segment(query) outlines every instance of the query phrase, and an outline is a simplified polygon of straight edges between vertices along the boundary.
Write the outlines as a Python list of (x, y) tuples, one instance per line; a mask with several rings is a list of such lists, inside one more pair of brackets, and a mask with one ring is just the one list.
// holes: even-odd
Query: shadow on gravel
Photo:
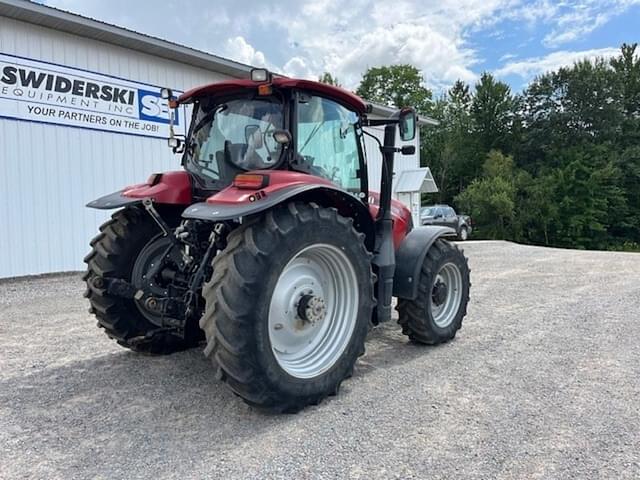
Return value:
[(409, 341), (407, 337), (401, 333), (400, 328), (394, 321), (375, 327), (368, 335), (366, 345), (366, 355), (360, 359), (354, 372), (354, 377), (357, 378), (367, 375), (368, 372), (380, 369), (391, 368), (408, 362), (417, 358), (424, 358), (432, 352), (434, 348), (443, 348), (416, 344)]
[[(11, 416), (16, 432), (37, 432), (45, 444), (49, 437), (61, 446), (60, 439), (74, 441), (85, 436), (107, 440), (100, 448), (117, 449), (119, 444), (137, 443), (143, 437), (156, 437), (162, 443), (174, 437), (212, 444), (235, 444), (296, 419), (296, 415), (267, 415), (247, 406), (214, 377), (214, 369), (198, 349), (163, 357), (147, 357), (124, 351), (74, 362), (58, 367), (32, 366), (41, 369), (25, 376), (15, 377), (0, 382), (0, 402)], [(409, 344), (393, 324), (373, 329), (367, 341), (367, 354), (358, 362), (354, 377), (359, 378), (376, 369), (389, 368), (428, 354), (431, 349)], [(301, 415), (313, 415), (320, 409), (331, 408), (332, 400), (328, 399), (319, 406), (305, 409)], [(351, 388), (339, 396), (361, 394)]]

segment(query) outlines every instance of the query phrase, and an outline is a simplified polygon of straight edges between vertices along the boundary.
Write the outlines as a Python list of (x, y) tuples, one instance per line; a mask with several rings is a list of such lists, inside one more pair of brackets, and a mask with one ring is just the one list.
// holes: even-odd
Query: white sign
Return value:
[[(0, 117), (145, 136), (164, 138), (169, 137), (169, 109), (166, 100), (160, 97), (160, 87), (143, 84), (106, 75), (0, 53)], [(174, 109), (174, 122), (177, 131), (183, 130), (184, 119)]]

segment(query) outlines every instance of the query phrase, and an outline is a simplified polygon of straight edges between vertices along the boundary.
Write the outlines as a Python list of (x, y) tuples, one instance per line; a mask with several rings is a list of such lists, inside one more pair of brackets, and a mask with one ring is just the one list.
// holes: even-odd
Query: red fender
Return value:
[(182, 205), (187, 206), (193, 202), (192, 195), (191, 181), (189, 175), (184, 171), (175, 171), (161, 174), (154, 174), (150, 176), (146, 183), (133, 185), (124, 188), (124, 189), (96, 199), (88, 203), (86, 207), (100, 209), (111, 209), (118, 208), (139, 203), (146, 198), (150, 198), (157, 203), (162, 204)]
[(152, 198), (156, 203), (171, 204), (188, 205), (192, 203), (192, 190), (191, 181), (188, 173), (184, 171), (173, 171), (160, 174), (155, 174), (151, 175), (146, 183), (129, 186), (122, 190), (122, 196), (129, 198), (136, 199)]

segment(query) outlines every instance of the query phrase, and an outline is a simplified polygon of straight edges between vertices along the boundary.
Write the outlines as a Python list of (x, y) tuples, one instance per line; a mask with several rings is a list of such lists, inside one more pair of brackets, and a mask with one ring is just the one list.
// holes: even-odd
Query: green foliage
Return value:
[(473, 92), (461, 80), (432, 104), (431, 115), (441, 124), (421, 131), (421, 159), (430, 167), (440, 189), (438, 201), (451, 203), (475, 219), (477, 237), (511, 239), (519, 242), (566, 247), (640, 251), (640, 60), (636, 44), (621, 46), (620, 55), (610, 60), (583, 61), (536, 78), (521, 95), (513, 95), (508, 86), (486, 73), (482, 75)]
[(468, 184), (480, 173), (478, 169), (471, 169), (469, 160), (478, 156), (475, 138), (472, 136), (471, 97), (469, 86), (458, 80), (449, 91), (446, 96), (437, 100), (433, 105), (431, 116), (440, 122), (438, 128), (425, 128), (421, 130), (421, 158), (425, 165), (430, 167), (440, 191), (439, 201), (443, 202), (461, 192), (463, 186)]
[(432, 92), (424, 86), (424, 80), (419, 70), (411, 65), (392, 65), (390, 66), (374, 67), (367, 70), (357, 90), (357, 94), (366, 100), (400, 108), (412, 105), (419, 113), (426, 113), (430, 112)]
[(456, 204), (460, 206), (463, 211), (471, 212), (475, 222), (483, 226), (483, 235), (492, 238), (504, 239), (515, 218), (516, 192), (516, 187), (513, 176), (513, 159), (497, 151), (491, 151), (483, 165), (484, 175), (480, 178), (474, 179), (466, 190), (455, 197)]
[[(477, 237), (509, 239), (526, 243), (567, 247), (640, 251), (640, 58), (636, 44), (623, 44), (619, 56), (608, 60), (582, 61), (538, 77), (519, 95), (513, 95), (509, 86), (485, 72), (472, 89), (462, 81), (457, 81), (448, 92), (433, 101), (418, 69), (408, 65), (369, 68), (356, 92), (368, 100), (398, 107), (410, 105), (438, 120), (439, 126), (421, 129), (421, 158), (425, 166), (429, 166), (440, 189), (437, 197), (428, 200), (453, 204), (474, 218)], [(325, 80), (329, 83), (334, 80), (329, 74)]]
[(324, 72), (318, 79), (318, 81), (327, 84), (340, 87), (343, 86), (338, 82), (340, 81), (329, 72)]
[(475, 92), (471, 105), (471, 116), (473, 120), (473, 131), (479, 142), (479, 146), (484, 154), (494, 148), (509, 151), (509, 135), (515, 113), (514, 111), (515, 101), (507, 84), (495, 80), (491, 74), (484, 73), (475, 87)]

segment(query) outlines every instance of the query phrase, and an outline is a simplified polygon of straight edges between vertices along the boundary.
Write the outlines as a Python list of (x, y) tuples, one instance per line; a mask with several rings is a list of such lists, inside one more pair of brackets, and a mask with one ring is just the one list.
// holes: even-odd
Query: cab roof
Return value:
[[(349, 107), (360, 114), (366, 114), (370, 107), (362, 98), (342, 88), (315, 81), (282, 77), (274, 77), (271, 82), (274, 87), (282, 89), (289, 89), (298, 88), (330, 98)], [(200, 96), (226, 94), (253, 88), (256, 88), (265, 82), (255, 82), (249, 79), (233, 79), (209, 84), (191, 89), (182, 94), (178, 99), (179, 104), (191, 103)]]

